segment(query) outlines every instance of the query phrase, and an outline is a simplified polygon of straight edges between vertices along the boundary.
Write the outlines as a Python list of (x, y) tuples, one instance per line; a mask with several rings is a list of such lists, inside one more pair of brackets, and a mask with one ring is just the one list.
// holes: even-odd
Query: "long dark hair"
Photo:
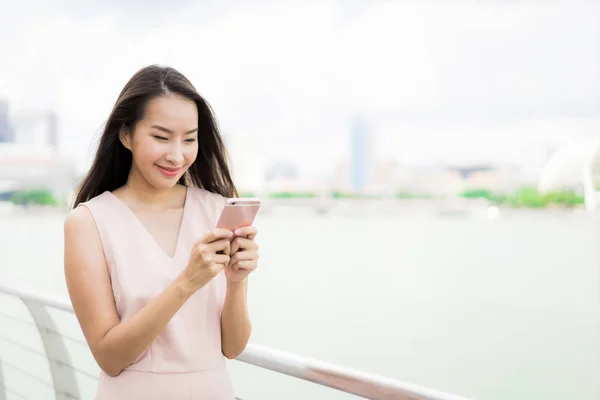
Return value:
[(227, 164), (227, 155), (212, 108), (198, 93), (189, 80), (173, 68), (153, 65), (141, 69), (130, 79), (121, 92), (105, 125), (93, 163), (87, 174), (76, 189), (74, 207), (106, 191), (113, 191), (126, 183), (132, 163), (132, 153), (119, 141), (119, 134), (124, 127), (133, 132), (136, 124), (143, 118), (146, 106), (153, 98), (169, 93), (178, 94), (195, 102), (198, 110), (198, 157), (181, 179), (180, 184), (198, 187), (226, 197), (234, 197), (238, 195)]

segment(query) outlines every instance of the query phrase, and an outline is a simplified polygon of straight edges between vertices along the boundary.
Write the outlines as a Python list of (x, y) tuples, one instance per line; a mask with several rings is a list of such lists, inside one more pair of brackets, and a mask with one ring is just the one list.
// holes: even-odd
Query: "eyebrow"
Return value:
[[(173, 134), (174, 133), (173, 131), (169, 129), (159, 125), (154, 124), (150, 127), (161, 131), (162, 131), (169, 134)], [(195, 128), (187, 132), (185, 132), (185, 136), (186, 135), (197, 132), (199, 128)]]

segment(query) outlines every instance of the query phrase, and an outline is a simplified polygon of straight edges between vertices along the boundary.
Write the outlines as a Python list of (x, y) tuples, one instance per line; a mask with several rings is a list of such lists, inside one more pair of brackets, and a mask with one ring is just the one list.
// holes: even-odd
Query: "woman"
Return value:
[(74, 208), (65, 220), (65, 274), (70, 298), (88, 344), (102, 371), (96, 400), (165, 399), (233, 399), (234, 395), (226, 367), (225, 358), (234, 359), (245, 349), (251, 332), (246, 301), (247, 277), (257, 266), (256, 228), (248, 226), (233, 232), (214, 228), (226, 198), (237, 195), (226, 161), (224, 146), (210, 107), (185, 77), (172, 68), (149, 66), (137, 72), (124, 87), (108, 119), (93, 164), (77, 190)]

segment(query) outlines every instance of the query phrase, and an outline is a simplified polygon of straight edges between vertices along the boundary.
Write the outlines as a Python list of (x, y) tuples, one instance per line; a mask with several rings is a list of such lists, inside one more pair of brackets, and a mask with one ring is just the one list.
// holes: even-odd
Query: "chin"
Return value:
[(179, 182), (180, 178), (175, 179), (175, 178), (167, 180), (168, 179), (162, 179), (157, 182), (156, 183), (158, 188), (165, 189), (171, 188), (176, 186)]
[(148, 181), (149, 184), (157, 189), (169, 189), (175, 187), (178, 183), (181, 178), (182, 177), (176, 177), (170, 178), (168, 179), (162, 176), (153, 176)]

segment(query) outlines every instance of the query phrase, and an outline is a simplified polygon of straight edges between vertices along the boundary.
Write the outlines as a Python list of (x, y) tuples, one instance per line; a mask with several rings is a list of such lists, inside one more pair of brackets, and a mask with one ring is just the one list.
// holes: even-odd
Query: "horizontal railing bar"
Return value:
[(9, 368), (19, 372), (34, 380), (47, 386), (53, 390), (54, 390), (54, 388), (52, 382), (47, 381), (35, 375), (13, 363), (6, 360), (7, 359), (2, 359), (2, 366), (5, 367), (5, 366), (9, 367)]
[(31, 347), (25, 345), (19, 342), (0, 334), (0, 339), (10, 343), (13, 345), (31, 353), (44, 358), (60, 366), (64, 366), (72, 369), (95, 380), (98, 378), (98, 377), (88, 372), (77, 367), (56, 359), (50, 357), (45, 353)]
[[(41, 326), (40, 328), (47, 332), (57, 335), (76, 343), (83, 345), (87, 347), (88, 343), (84, 340), (65, 334), (53, 329), (43, 326)], [(31, 322), (0, 311), (0, 317), (12, 320), (23, 325), (27, 325), (38, 328), (39, 327), (33, 322)]]
[(11, 388), (7, 386), (2, 382), (0, 382), (0, 387), (4, 388), (6, 392), (8, 392), (20, 398), (21, 399), (28, 400), (32, 400), (27, 397)]
[(297, 355), (253, 344), (249, 344), (246, 349), (236, 360), (332, 388), (352, 394), (375, 400), (468, 400), (463, 397), (429, 389), (396, 380), (351, 369), (307, 357)]
[(24, 350), (44, 358), (48, 358), (47, 354), (32, 347), (26, 345), (20, 342), (13, 339), (0, 334), (0, 339)]
[(24, 300), (28, 300), (54, 308), (72, 313), (74, 312), (72, 305), (68, 302), (62, 299), (50, 296), (42, 295), (32, 292), (6, 286), (7, 285), (0, 284), (0, 292), (1, 292), (18, 297)]
[(62, 395), (75, 400), (81, 400), (77, 397), (70, 393), (58, 390), (53, 386), (53, 383), (46, 381), (39, 377), (34, 375), (18, 366), (14, 364), (3, 359), (2, 364), (3, 367), (8, 366), (9, 368), (19, 372), (19, 373), (23, 374), (32, 379), (42, 384), (47, 387), (52, 391), (57, 394)]
[[(374, 400), (468, 400), (467, 398), (429, 389), (416, 385), (343, 367), (317, 360), (249, 343), (245, 350), (236, 360), (328, 387)], [(71, 304), (61, 299), (44, 296), (32, 292), (9, 287), (0, 284), (0, 292), (19, 297), (23, 300), (30, 301), (54, 308), (70, 312), (74, 312)], [(74, 367), (70, 367), (89, 376), (89, 374)]]

